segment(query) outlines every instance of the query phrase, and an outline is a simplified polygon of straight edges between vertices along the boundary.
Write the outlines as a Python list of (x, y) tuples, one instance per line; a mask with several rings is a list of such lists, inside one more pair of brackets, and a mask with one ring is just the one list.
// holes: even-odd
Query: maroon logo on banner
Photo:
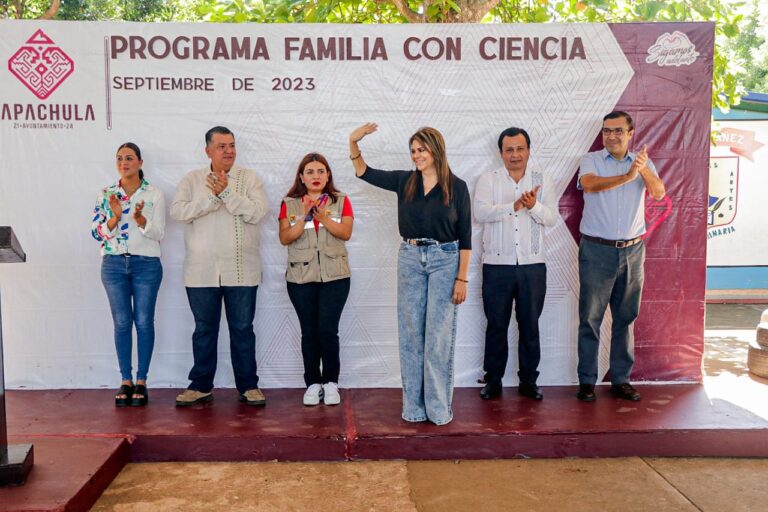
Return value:
[(684, 65), (690, 65), (694, 62), (700, 54), (696, 50), (694, 45), (685, 33), (678, 31), (671, 33), (665, 33), (658, 37), (654, 45), (649, 47), (647, 56), (645, 60), (648, 64), (656, 63), (660, 66), (673, 66), (678, 67)]
[(15, 54), (8, 60), (8, 68), (21, 82), (41, 100), (48, 98), (66, 79), (74, 70), (74, 61), (61, 49), (41, 30), (37, 30)]
[(644, 236), (645, 238), (660, 225), (670, 214), (672, 210), (672, 200), (667, 194), (659, 201), (654, 200), (650, 195), (647, 195), (645, 202), (645, 212), (646, 232)]

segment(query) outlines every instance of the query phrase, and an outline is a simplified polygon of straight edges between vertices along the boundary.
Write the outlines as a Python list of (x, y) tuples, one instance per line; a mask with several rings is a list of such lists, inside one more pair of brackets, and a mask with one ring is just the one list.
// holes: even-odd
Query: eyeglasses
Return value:
[(602, 130), (601, 131), (603, 135), (608, 136), (612, 134), (619, 136), (623, 135), (623, 134), (629, 132), (623, 128), (619, 127), (620, 128), (613, 128), (615, 129), (607, 128), (602, 128)]

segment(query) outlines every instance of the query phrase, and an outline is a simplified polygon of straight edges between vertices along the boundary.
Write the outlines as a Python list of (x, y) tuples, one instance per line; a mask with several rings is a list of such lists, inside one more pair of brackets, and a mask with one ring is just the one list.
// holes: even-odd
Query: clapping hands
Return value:
[(537, 200), (536, 196), (541, 187), (542, 186), (538, 185), (531, 190), (523, 192), (521, 196), (515, 201), (514, 206), (514, 210), (517, 211), (523, 208), (532, 209), (535, 205)]
[(133, 217), (137, 224), (140, 228), (144, 228), (146, 226), (147, 220), (143, 215), (143, 210), (145, 203), (142, 199), (134, 208)]
[(648, 160), (648, 156), (647, 145), (643, 145), (642, 149), (637, 153), (635, 159), (630, 167), (629, 171), (627, 172), (627, 176), (630, 181), (636, 178), (639, 172), (645, 167)]
[(215, 171), (208, 175), (206, 181), (206, 185), (211, 191), (214, 195), (218, 196), (227, 188), (228, 184), (228, 177), (226, 172), (220, 171)]

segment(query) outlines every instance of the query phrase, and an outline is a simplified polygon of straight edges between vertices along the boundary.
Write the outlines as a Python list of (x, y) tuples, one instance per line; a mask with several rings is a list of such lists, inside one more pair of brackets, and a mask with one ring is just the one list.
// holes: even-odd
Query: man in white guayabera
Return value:
[(543, 309), (546, 291), (545, 240), (544, 228), (555, 224), (559, 218), (552, 187), (545, 173), (537, 168), (529, 169), (530, 137), (524, 129), (513, 127), (503, 130), (498, 139), (498, 146), (504, 167), (485, 173), (478, 179), (473, 203), (475, 219), (483, 225), (482, 290), (484, 310), (487, 320), (484, 363), (485, 384), (479, 395), (486, 400), (500, 396), (508, 357), (508, 332), (513, 302), (518, 326), (519, 395), (540, 401), (544, 396), (536, 383), (539, 375), (540, 350), (539, 319)]
[(263, 406), (267, 401), (258, 386), (253, 323), (258, 285), (261, 281), (261, 265), (259, 253), (259, 228), (257, 224), (267, 211), (267, 204), (261, 182), (254, 172), (235, 166), (236, 151), (234, 134), (226, 127), (218, 126), (207, 131), (205, 152), (210, 160), (210, 166), (188, 173), (179, 185), (169, 213), (174, 219), (185, 224), (185, 245), (184, 280), (191, 310), (195, 320), (193, 343), (194, 364), (189, 374), (190, 384), (176, 399), (176, 406), (187, 406), (212, 400), (212, 391), (217, 362), (218, 335), (223, 300), (229, 329), (232, 366), (240, 400), (250, 405)]

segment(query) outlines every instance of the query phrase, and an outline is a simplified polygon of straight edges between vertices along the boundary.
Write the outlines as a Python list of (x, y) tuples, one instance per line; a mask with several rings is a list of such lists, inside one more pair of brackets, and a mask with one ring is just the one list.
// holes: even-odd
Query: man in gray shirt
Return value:
[(589, 402), (596, 400), (594, 390), (598, 375), (598, 358), (600, 329), (606, 309), (610, 304), (612, 316), (610, 362), (611, 394), (625, 400), (638, 401), (641, 397), (629, 382), (634, 360), (633, 324), (639, 313), (644, 276), (643, 271), (645, 249), (642, 237), (645, 233), (644, 200), (646, 191), (658, 201), (665, 195), (665, 188), (648, 156), (645, 145), (637, 154), (627, 151), (634, 132), (633, 120), (626, 112), (614, 111), (604, 117), (602, 131), (604, 149), (587, 154), (581, 159), (578, 186), (584, 193), (584, 210), (580, 226), (579, 265), (580, 290), (579, 307), (578, 356), (579, 400)]

